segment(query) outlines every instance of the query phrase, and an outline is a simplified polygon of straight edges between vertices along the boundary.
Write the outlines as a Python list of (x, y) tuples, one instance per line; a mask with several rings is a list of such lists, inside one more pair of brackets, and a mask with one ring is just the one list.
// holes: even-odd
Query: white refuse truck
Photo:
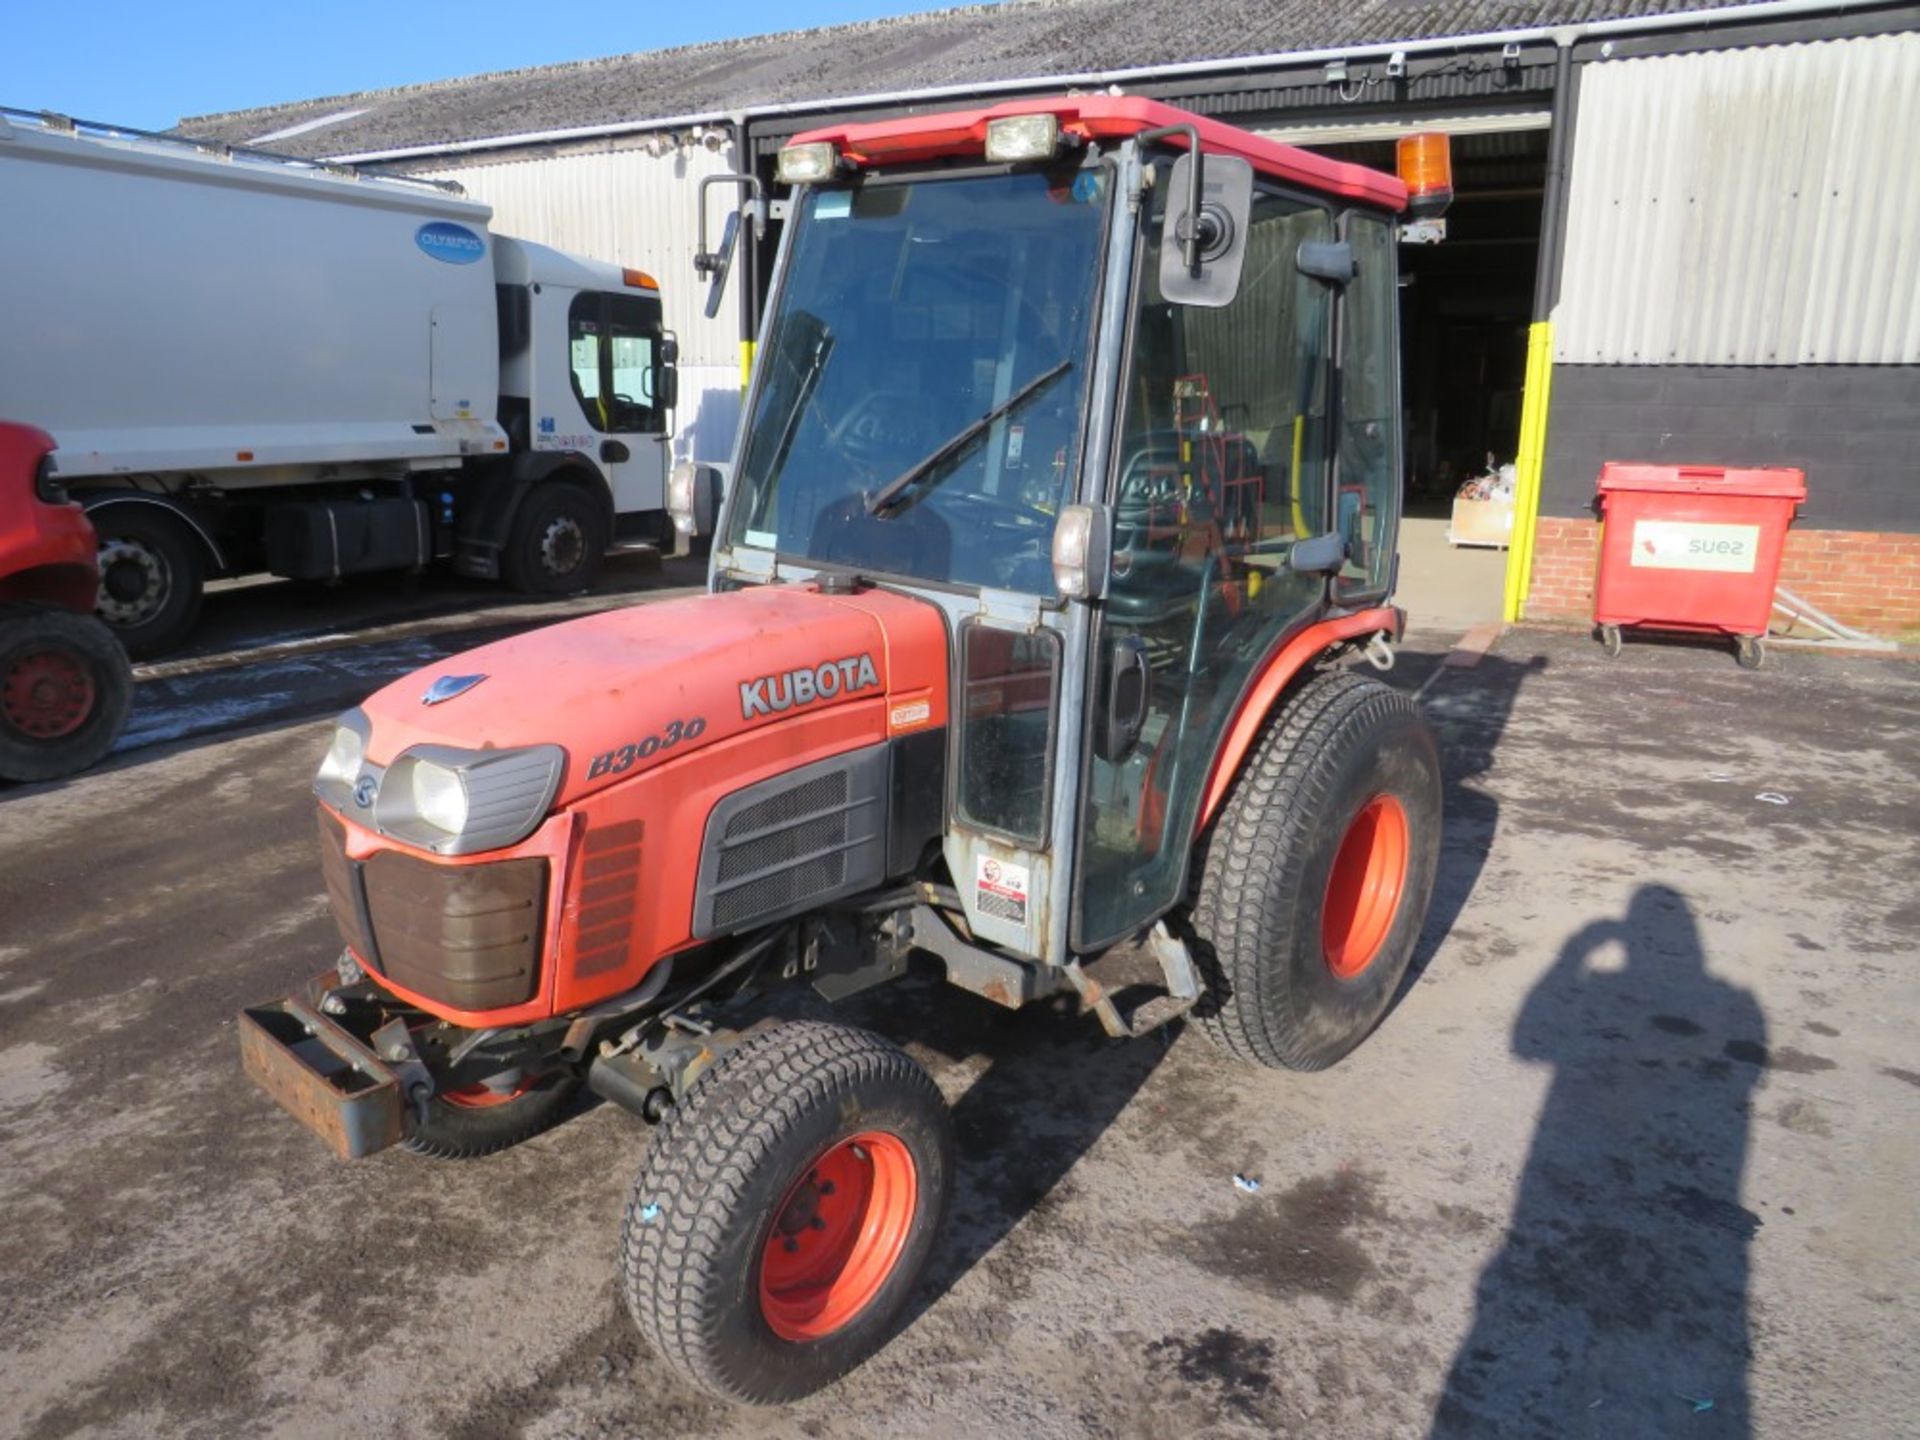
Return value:
[(358, 173), (343, 167), (0, 109), (0, 418), (32, 423), (56, 437), (58, 478), (86, 507), (101, 540), (99, 613), (137, 655), (175, 646), (193, 625), (205, 579), (262, 572), (316, 582), (447, 562), (457, 572), (547, 594), (585, 589), (613, 542), (675, 542), (664, 504), (677, 373), (656, 282), (645, 273), (489, 233), (490, 210), (445, 182)]

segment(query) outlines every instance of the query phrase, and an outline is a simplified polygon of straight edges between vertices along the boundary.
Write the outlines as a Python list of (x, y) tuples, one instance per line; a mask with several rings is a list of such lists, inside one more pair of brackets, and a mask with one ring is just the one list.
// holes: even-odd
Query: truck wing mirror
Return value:
[(1348, 242), (1302, 241), (1296, 253), (1296, 267), (1302, 274), (1343, 286), (1350, 282), (1358, 272), (1352, 245)]
[(696, 253), (693, 260), (696, 273), (712, 277), (704, 313), (713, 319), (718, 313), (735, 251), (740, 226), (741, 208), (730, 212), (725, 220), (718, 250), (708, 251), (707, 194), (710, 185), (731, 184), (745, 189), (750, 197), (744, 209), (753, 222), (755, 239), (764, 237), (765, 209), (761, 183), (756, 176), (731, 173), (704, 176), (700, 182)]
[(1225, 308), (1237, 294), (1244, 262), (1253, 186), (1253, 166), (1242, 157), (1202, 154), (1196, 126), (1184, 125), (1142, 132), (1142, 142), (1178, 132), (1186, 136), (1189, 148), (1173, 166), (1162, 226), (1160, 276), (1161, 294), (1168, 302), (1210, 308)]
[(1347, 560), (1349, 551), (1348, 537), (1343, 533), (1334, 531), (1296, 542), (1287, 554), (1288, 570), (1298, 573), (1336, 574)]

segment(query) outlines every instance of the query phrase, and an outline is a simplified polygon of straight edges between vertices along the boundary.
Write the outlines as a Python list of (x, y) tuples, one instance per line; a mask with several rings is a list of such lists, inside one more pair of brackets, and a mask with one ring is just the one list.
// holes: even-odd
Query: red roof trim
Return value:
[[(832, 142), (850, 162), (866, 167), (983, 154), (987, 122), (997, 117), (1050, 112), (1058, 116), (1063, 131), (1093, 141), (1125, 139), (1149, 129), (1178, 124), (1195, 124), (1206, 152), (1236, 155), (1249, 161), (1259, 173), (1323, 193), (1399, 211), (1406, 207), (1407, 189), (1398, 178), (1370, 168), (1334, 161), (1144, 97), (1095, 95), (1011, 101), (985, 108), (951, 111), (865, 123), (820, 127), (797, 136), (791, 143)], [(1184, 137), (1168, 137), (1170, 145), (1183, 146)]]

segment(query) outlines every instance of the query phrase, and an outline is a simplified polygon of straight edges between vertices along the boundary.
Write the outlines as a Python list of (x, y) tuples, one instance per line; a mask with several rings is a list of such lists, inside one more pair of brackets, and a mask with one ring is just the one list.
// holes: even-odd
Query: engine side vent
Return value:
[(718, 802), (708, 820), (695, 905), (694, 934), (700, 937), (734, 932), (795, 914), (824, 902), (870, 888), (884, 880), (886, 860), (888, 746), (876, 745), (820, 762), (737, 791)]

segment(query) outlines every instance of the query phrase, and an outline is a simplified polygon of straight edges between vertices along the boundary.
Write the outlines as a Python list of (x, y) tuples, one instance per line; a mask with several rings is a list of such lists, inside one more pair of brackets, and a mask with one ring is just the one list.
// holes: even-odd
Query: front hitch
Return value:
[(323, 1011), (318, 997), (339, 978), (329, 969), (294, 996), (241, 1010), (237, 1020), (244, 1070), (263, 1091), (345, 1159), (360, 1158), (396, 1144), (403, 1137), (410, 1082), (425, 1083), (423, 1066), (416, 1076), (385, 1062), (376, 1052)]

